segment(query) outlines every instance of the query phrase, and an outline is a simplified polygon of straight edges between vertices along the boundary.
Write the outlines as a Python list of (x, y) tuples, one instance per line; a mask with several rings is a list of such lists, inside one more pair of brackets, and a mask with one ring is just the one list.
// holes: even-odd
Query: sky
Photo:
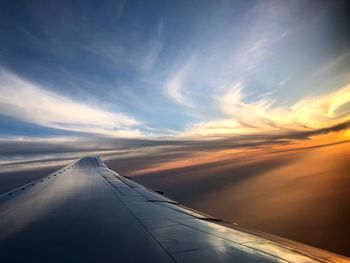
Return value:
[(91, 150), (114, 149), (154, 145), (186, 144), (191, 149), (206, 147), (212, 149), (291, 141), (298, 139), (306, 139), (319, 134), (348, 129), (350, 118), (350, 31), (347, 1), (317, 1), (98, 1), (0, 1), (0, 131), (1, 157), (28, 151), (56, 151), (60, 152), (84, 150), (88, 144)]

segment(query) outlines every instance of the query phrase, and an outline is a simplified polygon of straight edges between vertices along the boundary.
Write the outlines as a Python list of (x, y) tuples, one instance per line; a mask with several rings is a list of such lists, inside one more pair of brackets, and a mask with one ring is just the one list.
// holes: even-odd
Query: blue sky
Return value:
[(58, 137), (105, 136), (119, 138), (189, 138), (278, 133), (326, 128), (349, 120), (350, 90), (350, 73), (349, 22), (345, 1), (98, 1), (1, 1), (0, 8), (0, 134), (4, 139)]

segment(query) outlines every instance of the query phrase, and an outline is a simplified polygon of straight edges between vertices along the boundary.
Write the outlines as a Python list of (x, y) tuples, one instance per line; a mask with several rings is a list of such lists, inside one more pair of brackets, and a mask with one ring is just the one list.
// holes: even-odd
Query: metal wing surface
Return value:
[(97, 157), (86, 157), (54, 173), (7, 193), (0, 195), (0, 262), (349, 262), (347, 258), (301, 244), (265, 234), (247, 230), (185, 207), (118, 174), (109, 168)]

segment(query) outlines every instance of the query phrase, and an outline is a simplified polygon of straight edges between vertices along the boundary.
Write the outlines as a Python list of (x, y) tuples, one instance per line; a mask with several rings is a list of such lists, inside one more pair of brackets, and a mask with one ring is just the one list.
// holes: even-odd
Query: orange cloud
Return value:
[(336, 91), (321, 96), (305, 98), (288, 107), (275, 106), (275, 100), (267, 98), (259, 99), (253, 102), (245, 102), (244, 88), (242, 83), (238, 83), (231, 88), (224, 95), (219, 98), (220, 107), (227, 117), (223, 119), (197, 123), (187, 128), (183, 133), (179, 134), (180, 137), (219, 137), (231, 135), (264, 134), (282, 134), (287, 132), (296, 131), (300, 132), (326, 128), (346, 122), (350, 120), (350, 83)]

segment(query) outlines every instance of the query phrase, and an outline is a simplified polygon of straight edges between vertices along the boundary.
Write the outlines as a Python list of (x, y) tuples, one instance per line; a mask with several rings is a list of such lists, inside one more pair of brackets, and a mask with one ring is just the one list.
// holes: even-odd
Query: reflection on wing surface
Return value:
[(183, 207), (175, 201), (148, 189), (110, 170), (99, 158), (86, 157), (46, 177), (0, 196), (0, 262), (21, 262), (25, 261), (46, 262), (78, 261), (97, 262), (196, 262), (305, 262), (322, 261), (347, 262), (346, 258), (293, 242), (245, 230), (239, 227), (227, 224), (213, 217)]

